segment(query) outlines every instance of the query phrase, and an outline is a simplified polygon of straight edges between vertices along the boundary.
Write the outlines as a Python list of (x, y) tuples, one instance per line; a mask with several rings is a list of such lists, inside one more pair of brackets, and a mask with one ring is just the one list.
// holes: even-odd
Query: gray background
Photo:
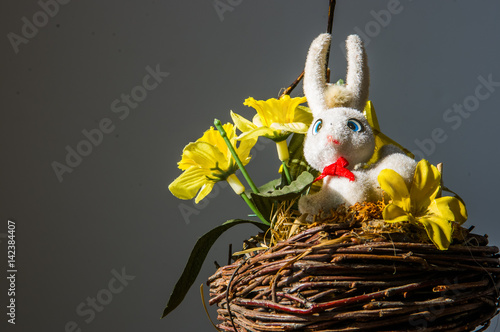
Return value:
[[(186, 143), (196, 140), (212, 123), (214, 116), (228, 122), (230, 109), (248, 117), (253, 113), (241, 103), (249, 96), (265, 99), (278, 96), (280, 89), (290, 84), (302, 70), (309, 43), (326, 28), (327, 1), (237, 1), (219, 0), (233, 9), (218, 15), (211, 0), (171, 1), (70, 1), (15, 53), (6, 35), (11, 32), (21, 35), (22, 17), (32, 18), (40, 9), (38, 2), (6, 0), (0, 3), (1, 60), (0, 177), (0, 278), (0, 329), (10, 331), (64, 331), (68, 321), (74, 321), (84, 331), (211, 331), (202, 307), (197, 286), (215, 271), (212, 261), (226, 262), (229, 242), (238, 250), (241, 241), (257, 232), (252, 226), (242, 226), (223, 235), (210, 252), (199, 277), (183, 304), (166, 319), (158, 319), (197, 238), (228, 219), (244, 217), (248, 210), (227, 186), (220, 188), (188, 217), (182, 217), (179, 207), (195, 209), (193, 201), (180, 201), (171, 195), (166, 187), (180, 172), (175, 166)], [(447, 138), (425, 156), (433, 163), (445, 162), (445, 183), (461, 195), (468, 204), (469, 222), (481, 234), (488, 233), (493, 244), (500, 244), (498, 209), (498, 140), (500, 91), (499, 87), (454, 129), (442, 118), (447, 109), (475, 94), (479, 75), (500, 82), (499, 42), (500, 22), (500, 2), (482, 0), (400, 1), (399, 13), (391, 15), (390, 22), (378, 23), (372, 11), (387, 10), (391, 0), (340, 1), (337, 6), (331, 62), (334, 80), (345, 76), (345, 59), (340, 45), (355, 28), (365, 32), (372, 80), (370, 97), (376, 107), (383, 132), (410, 149), (419, 150), (416, 140), (428, 140), (434, 128), (441, 128)], [(81, 130), (94, 129), (103, 118), (109, 118), (115, 127), (71, 173), (65, 173), (61, 183), (50, 165), (55, 161), (64, 163), (67, 145), (74, 148), (84, 137)], [(142, 83), (147, 67), (159, 65), (162, 71), (171, 73), (122, 121), (111, 109), (111, 103)], [(7, 324), (6, 241), (7, 219), (17, 221), (17, 325)], [(75, 308), (101, 292), (121, 269), (134, 278), (89, 322)], [(276, 177), (275, 146), (262, 141), (249, 168), (258, 184)]]

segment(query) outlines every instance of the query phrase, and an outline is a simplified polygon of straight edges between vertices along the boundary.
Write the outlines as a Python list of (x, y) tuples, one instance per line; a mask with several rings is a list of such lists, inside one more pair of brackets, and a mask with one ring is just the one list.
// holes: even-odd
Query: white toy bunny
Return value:
[(326, 84), (326, 55), (330, 47), (331, 38), (330, 34), (321, 34), (311, 43), (305, 66), (304, 91), (314, 118), (308, 131), (304, 145), (304, 154), (307, 161), (312, 167), (322, 172), (323, 185), (319, 193), (303, 196), (299, 202), (299, 211), (313, 215), (322, 212), (326, 215), (341, 204), (352, 205), (357, 202), (382, 200), (382, 194), (377, 178), (382, 169), (392, 169), (401, 175), (409, 186), (417, 163), (392, 144), (381, 148), (379, 161), (367, 167), (365, 163), (369, 161), (375, 150), (375, 139), (372, 130), (363, 114), (363, 110), (368, 99), (369, 89), (369, 71), (363, 43), (358, 35), (350, 35), (346, 42), (348, 68), (347, 69), (346, 85)]

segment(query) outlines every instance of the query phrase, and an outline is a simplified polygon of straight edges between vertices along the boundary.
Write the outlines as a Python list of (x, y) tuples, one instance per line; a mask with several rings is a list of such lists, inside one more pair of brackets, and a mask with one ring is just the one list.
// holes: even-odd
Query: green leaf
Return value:
[[(269, 200), (253, 199), (253, 190), (246, 190), (245, 193), (249, 199), (253, 202), (255, 206), (266, 220), (271, 223), (271, 214), (273, 210), (273, 201)], [(258, 188), (259, 193), (268, 193), (272, 192), (276, 190), (280, 187), (282, 181), (279, 179), (275, 179), (263, 185)]]
[(281, 201), (293, 199), (299, 195), (309, 187), (313, 182), (315, 178), (314, 175), (306, 171), (304, 171), (298, 176), (296, 180), (289, 185), (277, 190), (264, 192), (264, 190), (257, 194), (251, 193), (252, 198), (256, 196), (267, 198), (271, 198), (275, 200)]
[[(287, 200), (291, 200), (299, 196), (311, 185), (315, 178), (310, 172), (303, 172), (298, 178), (289, 185), (282, 188), (282, 189), (268, 190), (266, 191), (262, 190), (259, 194), (251, 193), (250, 194), (252, 201), (256, 207), (267, 220), (271, 223), (271, 214), (273, 210), (273, 205), (277, 202), (281, 202)], [(270, 186), (273, 184), (279, 184), (280, 180), (278, 179), (266, 184)]]
[[(279, 179), (275, 179), (259, 187), (259, 193), (270, 193), (276, 191), (279, 186), (281, 182), (281, 180)], [(250, 194), (254, 192), (250, 191), (248, 191), (249, 197), (251, 198)]]
[(270, 199), (266, 198), (262, 198), (259, 196), (253, 196), (253, 192), (252, 194), (250, 194), (252, 198), (251, 199), (255, 206), (266, 220), (270, 223), (272, 223), (271, 218), (272, 210), (273, 212), (274, 201)]
[(161, 318), (163, 318), (171, 312), (182, 302), (188, 291), (196, 279), (199, 273), (209, 251), (217, 239), (227, 230), (236, 225), (250, 223), (260, 228), (261, 230), (266, 231), (269, 227), (260, 222), (246, 220), (234, 219), (228, 221), (221, 225), (213, 229), (198, 239), (191, 253), (188, 261), (181, 276), (174, 287), (167, 304), (164, 310)]

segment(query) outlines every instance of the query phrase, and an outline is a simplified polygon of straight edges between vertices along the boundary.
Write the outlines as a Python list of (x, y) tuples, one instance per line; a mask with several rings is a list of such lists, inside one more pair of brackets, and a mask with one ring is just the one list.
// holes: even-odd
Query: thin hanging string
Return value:
[[(331, 36), (333, 27), (334, 12), (335, 10), (336, 0), (329, 0), (329, 8), (328, 23), (326, 32), (330, 34)], [(330, 52), (330, 47), (326, 55), (326, 68), (325, 72), (329, 73), (328, 72), (328, 68)], [(328, 80), (329, 76), (328, 78), (327, 76), (327, 82)]]
[[(334, 12), (335, 12), (336, 0), (329, 0), (329, 4), (328, 21), (327, 28), (326, 32), (330, 34), (332, 33), (333, 26)], [(301, 72), (301, 73), (293, 83), (287, 88), (284, 91), (280, 96), (279, 98), (281, 98), (286, 95), (289, 95), (304, 77), (304, 71)], [(326, 57), (326, 65), (328, 68), (330, 50), (329, 52), (328, 50)]]

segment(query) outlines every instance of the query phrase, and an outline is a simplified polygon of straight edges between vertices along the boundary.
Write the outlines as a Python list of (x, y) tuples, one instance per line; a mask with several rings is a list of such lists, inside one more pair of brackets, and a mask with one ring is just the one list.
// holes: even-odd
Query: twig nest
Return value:
[(461, 228), (462, 241), (456, 241), (446, 251), (438, 250), (433, 244), (420, 242), (414, 238), (404, 238), (404, 232), (384, 229), (385, 225), (372, 220), (319, 225), (308, 228), (264, 251), (253, 252), (229, 265), (220, 268), (208, 281), (210, 288), (210, 304), (218, 306), (219, 328), (224, 331), (415, 331), (483, 331), (497, 312), (499, 305), (498, 287), (500, 272), (498, 248), (487, 245), (486, 237), (472, 234)]

